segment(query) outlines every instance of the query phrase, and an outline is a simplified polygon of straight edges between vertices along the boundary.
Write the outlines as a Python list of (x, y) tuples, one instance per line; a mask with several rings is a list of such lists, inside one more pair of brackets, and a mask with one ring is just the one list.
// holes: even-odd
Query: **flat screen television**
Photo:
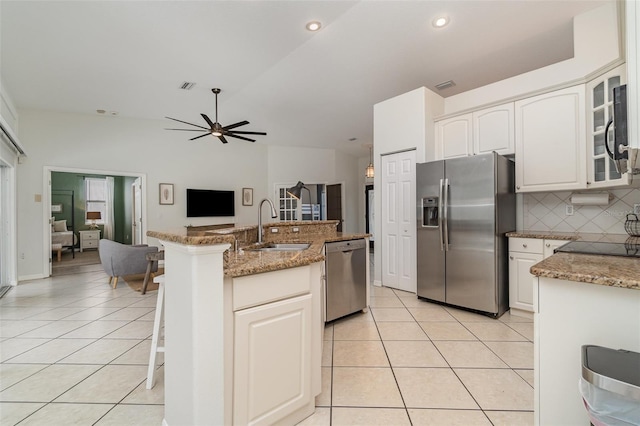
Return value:
[(187, 217), (208, 217), (235, 216), (235, 208), (234, 191), (218, 190), (187, 189)]

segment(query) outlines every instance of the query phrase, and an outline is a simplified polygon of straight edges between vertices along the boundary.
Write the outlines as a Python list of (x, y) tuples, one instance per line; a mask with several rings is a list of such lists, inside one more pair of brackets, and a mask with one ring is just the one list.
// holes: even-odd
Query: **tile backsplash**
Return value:
[(622, 234), (626, 234), (624, 224), (627, 213), (633, 213), (634, 204), (640, 204), (640, 189), (616, 189), (605, 191), (593, 191), (597, 192), (607, 192), (612, 195), (608, 206), (583, 206), (577, 205), (573, 206), (573, 215), (566, 215), (566, 206), (571, 204), (570, 199), (572, 192), (552, 192), (523, 194), (523, 226), (524, 230), (541, 231)]

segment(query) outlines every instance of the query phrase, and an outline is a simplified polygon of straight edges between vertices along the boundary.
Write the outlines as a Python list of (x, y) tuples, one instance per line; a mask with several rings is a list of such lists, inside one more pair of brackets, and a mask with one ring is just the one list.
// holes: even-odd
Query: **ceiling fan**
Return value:
[(218, 105), (217, 98), (221, 90), (218, 88), (213, 88), (212, 91), (215, 95), (215, 122), (212, 122), (206, 114), (200, 114), (210, 127), (206, 127), (169, 117), (165, 117), (165, 118), (200, 128), (198, 129), (177, 129), (173, 128), (165, 130), (176, 130), (187, 131), (206, 132), (203, 134), (189, 139), (194, 140), (209, 135), (216, 137), (223, 143), (229, 143), (224, 136), (245, 140), (251, 142), (255, 142), (255, 140), (241, 135), (266, 135), (266, 132), (237, 131), (232, 129), (249, 124), (249, 121), (243, 121), (232, 124), (231, 125), (223, 126), (218, 122)]

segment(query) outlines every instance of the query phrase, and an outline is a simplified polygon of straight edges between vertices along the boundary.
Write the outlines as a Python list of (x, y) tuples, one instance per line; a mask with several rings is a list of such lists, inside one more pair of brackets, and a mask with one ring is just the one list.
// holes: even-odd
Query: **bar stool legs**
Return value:
[(154, 278), (154, 282), (159, 283), (153, 330), (150, 353), (146, 385), (146, 389), (151, 389), (154, 385), (154, 376), (156, 368), (156, 357), (159, 352), (164, 353), (165, 351), (164, 345), (160, 347), (158, 344), (163, 325), (164, 303), (164, 275), (161, 275)]

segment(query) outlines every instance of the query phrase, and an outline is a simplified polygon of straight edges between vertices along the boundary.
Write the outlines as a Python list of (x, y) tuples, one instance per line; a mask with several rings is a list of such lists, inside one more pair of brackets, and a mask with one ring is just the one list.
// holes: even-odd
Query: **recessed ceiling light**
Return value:
[(449, 18), (446, 16), (442, 16), (435, 18), (433, 21), (433, 26), (437, 28), (441, 28), (445, 26), (449, 23)]
[(306, 24), (306, 29), (313, 32), (320, 30), (322, 25), (321, 26), (321, 22), (317, 21), (311, 21)]

